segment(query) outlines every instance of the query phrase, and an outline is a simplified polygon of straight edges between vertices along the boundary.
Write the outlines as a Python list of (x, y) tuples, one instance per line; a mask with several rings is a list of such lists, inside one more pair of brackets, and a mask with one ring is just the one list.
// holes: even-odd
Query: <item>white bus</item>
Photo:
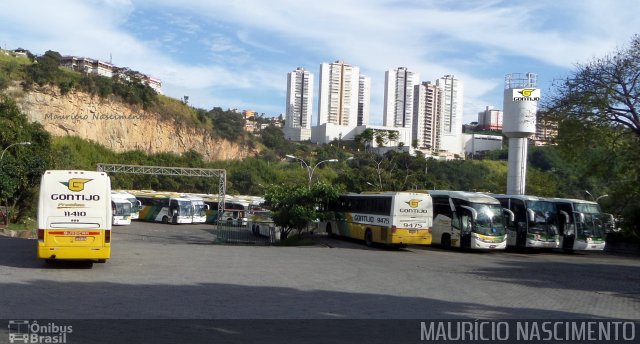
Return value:
[(403, 246), (408, 244), (429, 245), (432, 240), (432, 228), (433, 212), (431, 196), (426, 192), (410, 192), (385, 192), (358, 194), (352, 193), (341, 195), (336, 202), (327, 205), (328, 220), (319, 222), (318, 230), (324, 229), (329, 236), (337, 235), (362, 240), (369, 246), (378, 243), (396, 246)]
[(251, 201), (245, 199), (240, 196), (226, 195), (225, 198), (225, 209), (219, 222), (218, 221), (218, 209), (219, 199), (218, 195), (209, 195), (203, 198), (205, 203), (208, 206), (206, 223), (211, 223), (223, 223), (227, 225), (247, 227), (249, 213), (251, 205)]
[(559, 247), (559, 237), (558, 218), (556, 208), (553, 202), (540, 197), (525, 195), (513, 195), (491, 194), (489, 195), (499, 200), (503, 208), (511, 210), (514, 215), (514, 221), (507, 221), (507, 245), (510, 247), (551, 248), (555, 248)]
[(187, 194), (182, 196), (188, 199), (191, 201), (193, 209), (193, 214), (192, 223), (205, 223), (207, 218), (207, 212), (209, 209), (209, 205), (205, 203), (203, 198), (201, 197), (190, 194)]
[(139, 213), (142, 208), (141, 202), (132, 194), (126, 191), (120, 190), (116, 190), (118, 191), (112, 191), (112, 194), (117, 194), (122, 195), (118, 197), (123, 197), (128, 200), (131, 204), (131, 220), (135, 220), (139, 218)]
[(429, 190), (433, 203), (433, 243), (448, 247), (454, 247), (476, 249), (505, 249), (507, 240), (504, 211), (513, 217), (513, 213), (503, 208), (498, 200), (485, 194), (459, 191)]
[(109, 176), (103, 172), (68, 170), (49, 170), (44, 173), (41, 180), (38, 208), (38, 257), (48, 261), (57, 260), (86, 259), (104, 262), (110, 258), (111, 246), (112, 208), (110, 203), (111, 197), (111, 185)]
[(602, 213), (598, 204), (590, 201), (574, 199), (550, 198), (549, 200), (555, 204), (558, 215), (560, 239), (559, 246), (566, 250), (604, 250), (605, 246), (606, 230), (607, 224), (610, 219), (610, 215), (606, 215)]
[(112, 192), (111, 195), (112, 217), (112, 225), (130, 225), (132, 220), (131, 216), (132, 204), (124, 195), (117, 193)]
[(193, 207), (191, 201), (187, 198), (176, 196), (167, 193), (158, 192), (154, 193), (136, 194), (136, 198), (141, 202), (143, 208), (140, 212), (139, 220), (148, 221), (177, 224), (189, 224), (193, 222)]

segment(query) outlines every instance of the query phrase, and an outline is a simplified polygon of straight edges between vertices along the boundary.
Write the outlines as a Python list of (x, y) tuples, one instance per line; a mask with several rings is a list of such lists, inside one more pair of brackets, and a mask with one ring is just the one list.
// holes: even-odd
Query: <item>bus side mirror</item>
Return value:
[(478, 214), (476, 210), (476, 209), (473, 208), (468, 206), (461, 205), (460, 207), (466, 209), (471, 213), (471, 217), (474, 223), (477, 220)]
[(575, 213), (578, 215), (578, 219), (579, 223), (584, 223), (585, 221), (585, 217), (584, 213), (578, 212)]
[(172, 214), (174, 216), (176, 216), (178, 212), (178, 210), (177, 209), (173, 209)]
[(569, 214), (565, 211), (560, 211), (560, 212), (564, 217), (564, 223), (568, 224), (570, 221), (570, 219)]
[(531, 209), (527, 209), (527, 214), (529, 223), (530, 222), (534, 222), (535, 220), (535, 212)]
[(508, 220), (511, 224), (515, 219), (515, 215), (510, 209), (504, 208), (503, 207), (503, 212), (507, 214), (508, 216)]

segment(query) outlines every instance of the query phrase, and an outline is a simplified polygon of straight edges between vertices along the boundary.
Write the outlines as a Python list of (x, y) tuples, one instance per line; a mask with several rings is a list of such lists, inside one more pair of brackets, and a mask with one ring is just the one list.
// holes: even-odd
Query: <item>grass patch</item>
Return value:
[(9, 230), (32, 230), (37, 228), (37, 224), (35, 219), (29, 219), (26, 219), (19, 223), (9, 223), (7, 227), (5, 227)]
[(312, 240), (307, 238), (301, 237), (297, 235), (292, 235), (286, 239), (279, 241), (274, 244), (274, 246), (311, 246), (316, 245), (315, 241)]

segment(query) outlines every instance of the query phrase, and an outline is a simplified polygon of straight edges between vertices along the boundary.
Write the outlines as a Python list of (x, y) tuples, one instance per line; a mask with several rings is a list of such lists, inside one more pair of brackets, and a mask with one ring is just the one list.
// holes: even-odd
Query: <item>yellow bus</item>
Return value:
[(363, 240), (368, 247), (376, 243), (397, 246), (403, 246), (409, 244), (430, 245), (432, 238), (432, 224), (433, 212), (431, 196), (426, 192), (380, 192), (360, 194), (351, 193), (340, 196), (337, 201), (327, 205), (328, 220), (319, 222), (319, 230), (325, 230), (329, 236), (335, 235)]
[(44, 173), (41, 179), (38, 212), (38, 258), (45, 259), (49, 262), (57, 260), (92, 260), (103, 262), (110, 258), (111, 242), (112, 209), (111, 204), (111, 185), (109, 176), (103, 172), (71, 170), (49, 170)]

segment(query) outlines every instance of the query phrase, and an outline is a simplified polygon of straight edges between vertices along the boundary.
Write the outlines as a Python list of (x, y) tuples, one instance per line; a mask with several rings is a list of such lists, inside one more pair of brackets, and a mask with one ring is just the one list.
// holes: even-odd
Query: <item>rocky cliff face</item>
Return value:
[(192, 150), (199, 152), (207, 160), (231, 160), (242, 159), (256, 153), (247, 147), (218, 138), (213, 138), (204, 130), (191, 127), (174, 120), (163, 120), (155, 113), (134, 109), (120, 102), (104, 99), (84, 93), (74, 92), (63, 95), (52, 89), (47, 89), (22, 93), (16, 100), (21, 110), (32, 121), (41, 123), (48, 132), (55, 136), (73, 135), (99, 143), (117, 152), (138, 149), (150, 154), (154, 153), (171, 152), (179, 154)]

